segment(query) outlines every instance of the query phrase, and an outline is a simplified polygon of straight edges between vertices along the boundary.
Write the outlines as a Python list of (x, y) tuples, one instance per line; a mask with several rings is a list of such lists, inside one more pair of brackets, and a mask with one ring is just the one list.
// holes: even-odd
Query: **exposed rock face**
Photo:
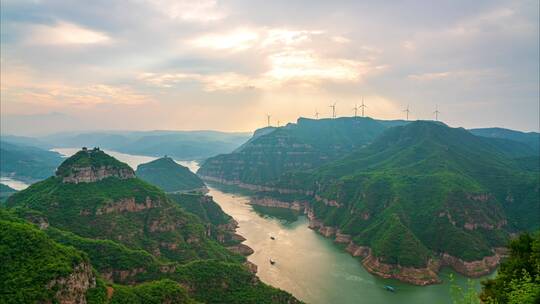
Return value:
[(203, 180), (207, 181), (214, 182), (226, 185), (230, 185), (249, 190), (253, 191), (272, 192), (277, 192), (281, 194), (294, 194), (313, 195), (314, 193), (313, 191), (309, 191), (293, 189), (279, 188), (273, 187), (254, 184), (250, 184), (244, 183), (238, 180), (228, 180), (211, 176), (199, 175)]
[(146, 272), (146, 269), (142, 268), (132, 268), (134, 269), (126, 270), (113, 270), (105, 271), (101, 272), (102, 276), (107, 280), (112, 282), (121, 283), (125, 283), (129, 282), (129, 278), (130, 279), (137, 275), (137, 274)]
[(49, 282), (46, 287), (49, 289), (56, 289), (55, 299), (62, 304), (87, 304), (86, 293), (90, 288), (96, 287), (96, 278), (92, 272), (92, 268), (88, 263), (84, 262), (76, 266), (73, 271), (69, 276), (55, 279)]
[(86, 167), (75, 167), (71, 168), (69, 175), (63, 177), (63, 183), (87, 183), (96, 182), (109, 177), (115, 177), (120, 179), (124, 179), (135, 178), (134, 172), (130, 169), (120, 168), (116, 168), (112, 166), (104, 166), (96, 168), (90, 166)]
[(430, 260), (427, 267), (423, 268), (405, 267), (398, 265), (394, 265), (382, 263), (378, 258), (371, 254), (371, 250), (369, 249), (369, 253), (367, 257), (363, 259), (362, 263), (366, 270), (373, 274), (386, 278), (391, 278), (416, 285), (427, 285), (441, 282), (437, 274), (439, 270), (440, 266), (438, 263)]
[(250, 204), (264, 206), (268, 207), (281, 208), (291, 209), (293, 210), (300, 211), (304, 210), (305, 206), (305, 203), (300, 201), (286, 202), (267, 197), (263, 197), (265, 198), (251, 198), (250, 203)]
[(441, 256), (441, 261), (442, 265), (452, 267), (456, 271), (466, 276), (473, 277), (479, 277), (491, 273), (499, 265), (501, 258), (500, 254), (496, 253), (492, 256), (487, 256), (480, 260), (476, 261), (472, 261), (468, 262), (452, 256), (446, 253)]
[(248, 246), (244, 244), (238, 244), (236, 245), (235, 245), (227, 247), (230, 251), (237, 253), (241, 255), (248, 256), (254, 253), (254, 250)]
[(245, 261), (247, 262), (244, 262), (244, 264), (251, 273), (256, 274), (258, 270), (258, 269), (257, 265), (249, 261)]
[[(161, 205), (159, 201), (152, 201), (151, 197), (146, 197), (145, 203), (137, 203), (134, 197), (129, 198), (125, 198), (115, 202), (110, 203), (96, 211), (96, 215), (99, 215), (111, 213), (130, 212), (138, 212), (143, 210), (152, 208), (157, 207)], [(80, 214), (85, 215), (88, 211), (81, 210)]]

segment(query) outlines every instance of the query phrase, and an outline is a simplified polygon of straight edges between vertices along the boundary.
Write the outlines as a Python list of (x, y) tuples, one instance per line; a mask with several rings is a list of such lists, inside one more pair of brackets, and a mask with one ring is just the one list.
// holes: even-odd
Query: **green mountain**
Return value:
[[(516, 160), (510, 158), (495, 145), (460, 128), (454, 129), (438, 123), (418, 121), (407, 125), (390, 128), (370, 144), (341, 159), (328, 163), (313, 171), (287, 173), (272, 185), (278, 189), (290, 189), (303, 193), (315, 226), (328, 235), (334, 235), (338, 229), (343, 238), (352, 240), (351, 245), (369, 248), (369, 260), (363, 263), (375, 273), (391, 276), (420, 284), (429, 282), (404, 271), (400, 274), (389, 274), (383, 271), (380, 263), (408, 267), (434, 269), (432, 262), (449, 265), (466, 274), (473, 275), (484, 273), (485, 263), (469, 263), (494, 255), (494, 249), (505, 245), (510, 232), (540, 229), (538, 220), (540, 195), (540, 172), (524, 170)], [(299, 196), (271, 193), (266, 193), (282, 200), (297, 200)], [(427, 275), (435, 276), (431, 271)]]
[(278, 177), (283, 173), (298, 170), (308, 170), (344, 156), (354, 149), (362, 146), (372, 141), (387, 128), (385, 124), (370, 118), (349, 117), (334, 119), (323, 119), (317, 120), (302, 118), (298, 119), (297, 123), (278, 128), (266, 128), (256, 132), (253, 138), (232, 153), (221, 155), (207, 159), (197, 173), (204, 178), (241, 184), (264, 184)]
[(16, 144), (2, 140), (0, 143), (0, 175), (7, 176), (17, 179), (28, 181), (34, 181), (44, 179), (54, 174), (56, 167), (61, 163), (63, 159), (60, 154), (53, 152), (30, 146)]
[(484, 137), (502, 139), (510, 140), (522, 143), (530, 147), (536, 154), (540, 153), (540, 133), (536, 132), (523, 132), (501, 128), (479, 128), (477, 129), (471, 129), (470, 132), (475, 135)]
[(204, 183), (197, 175), (193, 173), (187, 168), (177, 163), (170, 157), (164, 157), (138, 166), (136, 172), (137, 177), (159, 187), (167, 192), (183, 192), (187, 191), (200, 190), (205, 187)]
[[(299, 303), (291, 295), (260, 282), (252, 272), (244, 257), (229, 250), (225, 246), (240, 242), (231, 238), (226, 242), (212, 229), (231, 220), (228, 216), (213, 207), (209, 207), (205, 217), (188, 212), (190, 203), (184, 203), (181, 195), (173, 202), (162, 190), (137, 178), (129, 167), (97, 149), (80, 151), (65, 161), (59, 168), (56, 175), (11, 196), (6, 203), (9, 208), (0, 214), (9, 217), (31, 222), (43, 229), (41, 233), (53, 242), (83, 253), (97, 272), (96, 286), (104, 287), (86, 298), (96, 298), (95, 303), (160, 303), (165, 298), (175, 299), (173, 303), (190, 303), (191, 299), (208, 303), (222, 303), (221, 299), (227, 299), (227, 303)], [(12, 272), (19, 276), (27, 265), (25, 261), (16, 256)], [(214, 202), (201, 195), (192, 194), (185, 199), (205, 201), (208, 206)], [(133, 288), (124, 284), (137, 284)], [(1, 241), (0, 248), (7, 246)], [(221, 214), (221, 219), (216, 218), (216, 214)]]

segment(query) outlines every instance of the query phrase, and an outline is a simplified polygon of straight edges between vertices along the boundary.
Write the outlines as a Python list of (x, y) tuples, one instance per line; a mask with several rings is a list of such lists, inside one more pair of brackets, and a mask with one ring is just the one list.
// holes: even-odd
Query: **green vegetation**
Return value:
[(27, 181), (34, 181), (46, 178), (54, 174), (56, 168), (62, 161), (61, 155), (57, 153), (30, 146), (15, 144), (1, 140), (0, 143), (0, 175), (7, 176)]
[(109, 303), (112, 304), (155, 304), (168, 303), (173, 304), (196, 303), (197, 302), (189, 298), (185, 289), (176, 282), (167, 279), (145, 283), (135, 286), (128, 286), (114, 285), (113, 295)]
[(504, 303), (515, 304), (529, 304), (540, 303), (540, 230), (532, 235), (525, 233), (521, 235), (510, 243), (510, 256), (501, 265), (498, 271), (496, 278), (483, 282), (483, 290), (480, 297), (484, 303), (500, 304)]
[(195, 261), (178, 268), (175, 275), (177, 280), (183, 284), (187, 285), (189, 290), (192, 290), (192, 295), (196, 300), (207, 303), (215, 303), (246, 304), (251, 303), (256, 304), (261, 303), (301, 303), (288, 294), (278, 289), (270, 287), (260, 282), (241, 265), (216, 261), (207, 260), (205, 261)]
[(2, 211), (0, 215), (0, 255), (2, 259), (2, 265), (0, 273), (0, 293), (3, 303), (31, 303), (51, 301), (55, 296), (56, 290), (52, 288), (44, 288), (47, 284), (56, 279), (68, 276), (73, 272), (75, 267), (83, 263), (88, 263), (88, 259), (85, 254), (71, 247), (60, 245), (48, 238), (46, 234), (25, 221), (13, 221)]
[[(220, 226), (229, 222), (230, 218), (208, 197), (198, 194), (173, 194), (174, 202), (160, 189), (137, 178), (125, 179), (111, 177), (95, 182), (74, 184), (62, 182), (61, 176), (54, 176), (33, 185), (9, 198), (6, 208), (0, 208), (0, 255), (6, 258), (7, 267), (0, 268), (0, 278), (3, 282), (0, 294), (12, 295), (13, 303), (22, 303), (43, 301), (58, 302), (57, 287), (49, 288), (47, 282), (72, 274), (82, 262), (86, 267), (86, 275), (90, 277), (90, 288), (83, 294), (76, 290), (70, 290), (80, 298), (85, 297), (88, 303), (196, 303), (193, 299), (210, 303), (297, 303), (296, 299), (286, 292), (271, 287), (261, 282), (243, 265), (245, 258), (226, 249), (220, 242), (228, 242), (214, 235), (213, 229), (219, 232)], [(79, 156), (67, 160), (58, 174), (77, 171), (71, 166), (90, 166), (102, 170), (112, 170), (124, 166), (99, 153), (98, 158)], [(190, 213), (187, 209), (193, 210), (197, 215)]]
[[(442, 124), (420, 121), (388, 129), (371, 144), (357, 150), (344, 158), (325, 164), (318, 169), (306, 172), (289, 172), (273, 183), (274, 187), (300, 190), (306, 192), (310, 191), (321, 198), (340, 203), (338, 207), (310, 198), (304, 200), (310, 202), (316, 216), (329, 226), (333, 226), (352, 236), (355, 242), (372, 247), (375, 255), (392, 264), (398, 263), (405, 266), (425, 266), (429, 258), (445, 252), (467, 261), (476, 260), (492, 254), (491, 249), (506, 244), (509, 232), (520, 230), (533, 230), (539, 228), (537, 215), (540, 214), (539, 171), (523, 169), (522, 165), (495, 146), (463, 129), (453, 129)], [(261, 194), (273, 196), (274, 192)]]
[(201, 175), (252, 184), (264, 184), (277, 178), (283, 173), (298, 170), (308, 170), (344, 156), (354, 149), (362, 146), (372, 141), (388, 127), (386, 125), (370, 118), (344, 118), (315, 120), (303, 118), (298, 119), (297, 124), (292, 124), (279, 128), (266, 128), (256, 133), (252, 139), (231, 154), (221, 155), (207, 159), (197, 173)]
[(108, 155), (104, 152), (98, 149), (93, 149), (89, 150), (83, 150), (79, 151), (72, 156), (63, 162), (58, 168), (56, 174), (58, 176), (66, 176), (72, 173), (74, 168), (81, 168), (85, 167), (100, 168), (100, 167), (119, 170), (120, 169), (132, 170), (128, 165), (115, 159), (115, 158)]
[(171, 158), (167, 157), (164, 157), (145, 164), (142, 164), (137, 167), (136, 176), (149, 183), (157, 186), (167, 192), (182, 192), (194, 190), (198, 190), (204, 187), (204, 183), (197, 175), (193, 173), (187, 168), (177, 163)]

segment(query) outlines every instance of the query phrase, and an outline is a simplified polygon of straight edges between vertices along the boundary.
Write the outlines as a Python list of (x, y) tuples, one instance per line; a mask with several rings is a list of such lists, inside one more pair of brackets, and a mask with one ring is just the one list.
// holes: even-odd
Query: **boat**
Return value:
[(275, 237), (274, 236), (270, 236), (271, 241), (272, 240), (275, 240)]
[(273, 265), (277, 262), (272, 259), (269, 260), (271, 265)]
[(384, 289), (391, 292), (395, 292), (397, 290), (393, 287), (388, 285), (386, 285), (385, 284)]

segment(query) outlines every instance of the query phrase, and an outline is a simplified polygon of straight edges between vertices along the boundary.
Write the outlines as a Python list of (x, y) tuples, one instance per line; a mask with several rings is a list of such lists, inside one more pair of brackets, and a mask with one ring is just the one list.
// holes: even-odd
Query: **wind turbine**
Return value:
[(433, 113), (435, 114), (435, 121), (438, 121), (438, 114), (440, 114), (440, 111), (438, 111), (438, 105), (436, 105), (436, 109)]
[(410, 110), (409, 111), (409, 106), (408, 104), (406, 110), (402, 111), (405, 112), (406, 112), (406, 120), (408, 121), (409, 120), (409, 116)]
[(317, 110), (316, 108), (315, 115), (316, 119), (319, 119), (319, 114), (320, 114)]
[(354, 117), (358, 117), (357, 116), (358, 107), (356, 103), (354, 109), (353, 107), (354, 113)]
[(269, 114), (265, 115), (267, 116), (267, 124), (269, 128), (270, 126), (270, 121), (271, 115)]
[(364, 117), (364, 109), (367, 107), (364, 103), (364, 97), (362, 97), (362, 103), (360, 107), (362, 110), (362, 117)]
[(280, 126), (280, 121), (278, 119), (277, 124), (278, 129)]
[(335, 104), (329, 106), (331, 109), (332, 107), (332, 118), (336, 119), (334, 118), (336, 117), (335, 113), (336, 103), (333, 103)]

